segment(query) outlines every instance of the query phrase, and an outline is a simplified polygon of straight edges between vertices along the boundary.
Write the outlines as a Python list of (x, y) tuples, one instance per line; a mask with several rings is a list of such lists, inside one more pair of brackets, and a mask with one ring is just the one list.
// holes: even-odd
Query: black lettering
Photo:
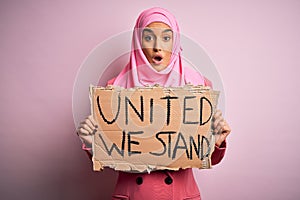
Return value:
[(139, 145), (139, 142), (137, 141), (131, 140), (131, 135), (134, 135), (143, 134), (143, 131), (137, 131), (133, 132), (128, 132), (128, 155), (131, 156), (133, 154), (141, 154), (141, 151), (131, 151), (131, 144), (138, 145)]
[(122, 157), (124, 157), (124, 153), (125, 141), (125, 133), (123, 130), (122, 145), (122, 149), (118, 148), (118, 147), (114, 142), (110, 148), (109, 150), (108, 148), (105, 141), (104, 140), (101, 134), (99, 134), (100, 139), (102, 142), (105, 148), (105, 149), (109, 156), (111, 156), (112, 153), (115, 148), (115, 151), (119, 153)]
[(143, 100), (143, 96), (140, 96), (140, 113), (138, 112), (136, 108), (127, 96), (125, 96), (125, 122), (127, 126), (128, 122), (128, 103), (140, 119), (142, 121), (144, 121), (144, 111)]
[(200, 136), (198, 133), (198, 142), (196, 146), (196, 144), (193, 137), (191, 135), (190, 138), (190, 160), (194, 159), (192, 158), (193, 146), (194, 148), (194, 149), (198, 158), (200, 157)]
[[(212, 105), (210, 101), (205, 97), (201, 97), (200, 100), (200, 126), (204, 125), (211, 119), (213, 112)], [(203, 102), (204, 100), (208, 102), (210, 106), (210, 110), (211, 110), (209, 118), (204, 122), (203, 121), (203, 115), (202, 117), (203, 111), (203, 104), (204, 104)]]
[[(179, 132), (177, 138), (174, 149), (173, 150), (172, 160), (173, 159), (177, 158), (176, 157), (177, 149), (185, 149), (186, 151), (187, 158), (189, 158), (189, 154), (185, 139), (184, 138), (181, 132)], [(179, 146), (179, 141), (182, 140), (183, 144), (183, 146)]]
[(107, 120), (103, 113), (100, 105), (99, 96), (97, 96), (97, 103), (98, 109), (102, 118), (107, 124), (111, 124), (115, 122), (117, 120), (120, 110), (120, 104), (121, 98), (120, 100), (120, 95), (118, 95), (118, 107), (116, 115), (111, 121)]
[(160, 98), (163, 99), (167, 99), (167, 125), (169, 125), (170, 121), (170, 115), (171, 105), (171, 101), (169, 100), (174, 99), (178, 99), (178, 97), (165, 96), (165, 97)]
[(187, 107), (186, 106), (186, 100), (189, 99), (193, 99), (197, 96), (185, 96), (184, 99), (183, 115), (183, 123), (186, 124), (195, 124), (199, 123), (197, 122), (186, 121), (186, 111), (189, 110), (193, 110), (193, 108)]
[(153, 98), (151, 98), (150, 101), (150, 122), (152, 125), (153, 121)]
[[(201, 145), (201, 160), (202, 160), (207, 157), (209, 156), (211, 150), (208, 139), (204, 136), (202, 136)], [(204, 154), (203, 150), (204, 148), (204, 143), (203, 145), (204, 142), (203, 141), (205, 140), (207, 147), (207, 151), (205, 155)]]
[(157, 140), (159, 140), (162, 144), (163, 148), (164, 147), (163, 151), (159, 153), (153, 152), (148, 152), (151, 154), (157, 156), (161, 156), (165, 154), (167, 149), (166, 148), (166, 144), (163, 139), (159, 137), (162, 134), (168, 134), (168, 155), (170, 159), (171, 155), (171, 135), (177, 133), (174, 131), (163, 131), (156, 133), (156, 135)]

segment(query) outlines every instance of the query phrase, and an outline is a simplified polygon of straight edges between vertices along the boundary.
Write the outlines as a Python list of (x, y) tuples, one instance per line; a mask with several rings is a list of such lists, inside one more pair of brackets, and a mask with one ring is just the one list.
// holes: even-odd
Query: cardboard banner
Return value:
[(93, 158), (94, 170), (98, 171), (105, 167), (109, 167), (117, 170), (135, 172), (141, 172), (166, 169), (171, 170), (177, 170), (181, 168), (211, 168), (211, 155), (214, 150), (215, 143), (211, 128), (211, 120), (217, 104), (219, 92), (211, 90), (208, 87), (187, 85), (182, 87), (165, 88), (160, 86), (126, 89), (110, 86), (105, 88), (90, 86), (91, 113), (98, 124), (98, 128), (93, 138)]

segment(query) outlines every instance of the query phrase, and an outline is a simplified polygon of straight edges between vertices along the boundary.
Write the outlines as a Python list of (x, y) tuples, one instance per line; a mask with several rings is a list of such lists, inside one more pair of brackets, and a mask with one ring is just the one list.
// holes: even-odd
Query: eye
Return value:
[(171, 38), (170, 36), (163, 36), (163, 41), (167, 41), (166, 42), (172, 39)]
[(144, 36), (144, 40), (146, 41), (150, 41), (153, 40), (153, 36), (149, 35), (145, 35), (147, 36)]

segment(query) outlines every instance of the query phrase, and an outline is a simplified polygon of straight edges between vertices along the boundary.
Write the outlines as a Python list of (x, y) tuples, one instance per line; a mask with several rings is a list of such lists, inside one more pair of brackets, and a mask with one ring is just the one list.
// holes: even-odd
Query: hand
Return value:
[(92, 144), (92, 135), (94, 135), (97, 131), (98, 126), (97, 124), (91, 115), (90, 114), (85, 120), (81, 122), (77, 130), (77, 133), (78, 135), (83, 141), (86, 145), (87, 146), (91, 146)]
[(225, 140), (230, 133), (231, 131), (231, 129), (228, 124), (225, 120), (222, 115), (222, 111), (221, 110), (217, 110), (213, 116), (212, 120), (212, 124), (213, 134), (215, 135), (216, 139), (216, 144), (219, 148), (221, 145)]

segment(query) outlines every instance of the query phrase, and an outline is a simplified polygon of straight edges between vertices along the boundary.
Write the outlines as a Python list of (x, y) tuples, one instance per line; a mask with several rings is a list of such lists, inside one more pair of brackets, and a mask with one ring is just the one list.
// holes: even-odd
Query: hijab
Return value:
[[(205, 85), (205, 78), (182, 60), (181, 53), (182, 49), (180, 43), (180, 33), (177, 21), (173, 15), (165, 9), (157, 7), (155, 7), (143, 11), (137, 18), (133, 33), (130, 56), (129, 62), (116, 78), (111, 83), (125, 88), (129, 88), (137, 86), (143, 87), (144, 86), (151, 86), (155, 84), (158, 84), (165, 87), (172, 87), (181, 86), (188, 83), (196, 85)], [(168, 25), (173, 30), (173, 43), (171, 59), (169, 65), (163, 70), (158, 72), (151, 66), (142, 50), (142, 32), (144, 28), (153, 22), (162, 22)]]

